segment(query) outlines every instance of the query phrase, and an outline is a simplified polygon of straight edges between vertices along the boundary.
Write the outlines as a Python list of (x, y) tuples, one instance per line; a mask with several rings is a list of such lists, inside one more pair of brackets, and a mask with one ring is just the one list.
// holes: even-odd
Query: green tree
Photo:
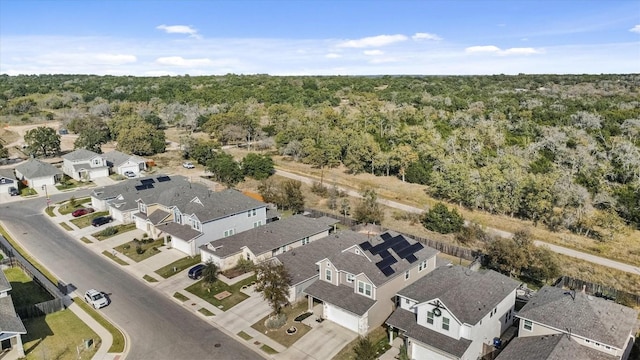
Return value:
[(242, 163), (242, 168), (244, 175), (249, 176), (257, 180), (262, 180), (267, 178), (273, 174), (275, 170), (273, 161), (271, 157), (267, 155), (262, 155), (254, 153), (249, 153), (243, 158)]
[(527, 258), (524, 253), (512, 239), (499, 238), (489, 244), (486, 248), (486, 258), (487, 266), (505, 274), (509, 274), (509, 276), (518, 275), (523, 267), (525, 267), (527, 263)]
[(215, 180), (222, 183), (231, 189), (240, 182), (244, 180), (244, 176), (239, 163), (234, 160), (232, 155), (223, 152), (215, 153), (214, 157), (207, 162), (206, 166), (207, 170), (211, 172)]
[(301, 189), (301, 182), (296, 180), (286, 180), (281, 183), (281, 188), (280, 192), (282, 201), (282, 205), (284, 209), (290, 210), (294, 213), (301, 213), (304, 209), (304, 196)]
[(354, 217), (356, 221), (363, 223), (367, 223), (380, 224), (384, 218), (384, 212), (380, 207), (377, 201), (377, 196), (376, 192), (372, 189), (365, 189), (361, 194), (362, 198), (359, 202), (354, 211)]
[(212, 285), (217, 281), (218, 277), (218, 272), (219, 270), (216, 264), (209, 260), (204, 265), (204, 267), (202, 271), (203, 283), (207, 288), (211, 288)]
[(374, 346), (368, 335), (364, 337), (359, 337), (353, 350), (355, 354), (355, 359), (362, 360), (375, 360), (379, 357)]
[(454, 207), (454, 209), (450, 210), (442, 203), (438, 203), (423, 215), (422, 220), (424, 227), (430, 230), (444, 234), (454, 233), (460, 231), (464, 225), (464, 220)]
[(53, 128), (45, 127), (38, 127), (27, 131), (24, 137), (25, 143), (27, 144), (29, 152), (35, 156), (42, 156), (46, 157), (59, 154), (60, 150), (61, 139), (60, 137)]
[(165, 152), (166, 143), (164, 131), (155, 129), (153, 126), (143, 121), (136, 121), (133, 128), (118, 130), (117, 143), (118, 141), (118, 150), (128, 153), (143, 156), (147, 156)]
[[(82, 148), (98, 153), (102, 153), (101, 146), (110, 140), (110, 131), (106, 123), (101, 118), (97, 118), (92, 122), (88, 123), (81, 127), (79, 131), (74, 131), (79, 134), (74, 143), (75, 149)], [(76, 126), (77, 129), (80, 126)]]
[(8, 149), (4, 147), (4, 146), (1, 142), (0, 144), (0, 158), (7, 158), (8, 156)]
[(255, 288), (255, 291), (262, 293), (263, 298), (269, 303), (275, 315), (279, 315), (281, 313), (282, 307), (288, 303), (289, 288), (291, 281), (291, 277), (283, 264), (272, 261), (266, 261), (257, 265), (256, 270), (257, 276)]

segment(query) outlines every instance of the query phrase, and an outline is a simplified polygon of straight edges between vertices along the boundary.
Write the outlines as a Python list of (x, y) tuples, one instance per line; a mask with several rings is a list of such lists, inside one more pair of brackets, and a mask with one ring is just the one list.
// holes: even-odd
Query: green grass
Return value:
[(85, 207), (84, 204), (91, 202), (91, 198), (87, 197), (87, 198), (76, 199), (75, 202), (75, 206), (70, 206), (68, 200), (62, 202), (60, 202), (65, 204), (61, 205), (58, 209), (58, 211), (61, 215), (65, 215), (71, 213), (76, 210)]
[(153, 283), (153, 282), (157, 282), (158, 280), (148, 275), (144, 275), (143, 278), (145, 280), (148, 282)]
[(240, 331), (237, 335), (241, 338), (248, 341), (249, 339), (250, 341), (253, 337), (243, 331)]
[(93, 184), (91, 181), (84, 182), (80, 182), (70, 178), (66, 178), (61, 184), (55, 186), (58, 190), (63, 191), (73, 189), (77, 187), (83, 186), (87, 186)]
[[(186, 288), (185, 290), (199, 297), (220, 309), (227, 310), (248, 298), (248, 295), (244, 294), (240, 290), (243, 285), (248, 285), (256, 279), (256, 276), (254, 275), (231, 286), (219, 280), (213, 283), (210, 290), (204, 285), (204, 281), (201, 280)], [(224, 291), (229, 291), (232, 295), (221, 300), (215, 299), (215, 295)]]
[(115, 256), (110, 252), (105, 250), (101, 253), (111, 259), (117, 263), (124, 266), (125, 265), (129, 265), (129, 264), (116, 256)]
[(112, 344), (108, 351), (114, 353), (123, 353), (125, 346), (125, 338), (123, 333), (119, 330), (112, 324), (103, 317), (94, 309), (89, 305), (84, 302), (77, 297), (74, 297), (74, 302), (82, 308), (86, 312), (95, 320), (107, 330), (111, 333), (113, 340)]
[[(95, 233), (91, 235), (98, 240), (101, 241), (112, 237), (136, 229), (136, 227), (135, 223), (131, 223), (129, 224), (123, 224), (109, 227)], [(111, 228), (112, 228), (116, 231), (112, 234), (108, 235), (102, 235), (105, 230)]]
[[(369, 333), (368, 335), (371, 342), (376, 349), (378, 354), (382, 354), (387, 351), (390, 347), (388, 343), (388, 335), (384, 327), (378, 327)], [(358, 337), (344, 347), (332, 360), (351, 360), (355, 359), (354, 349), (358, 341)]]
[(51, 274), (48, 270), (36, 261), (31, 256), (27, 254), (25, 250), (15, 241), (13, 239), (4, 228), (0, 225), (0, 234), (2, 234), (14, 248), (20, 254), (46, 277), (54, 284), (58, 284), (58, 279)]
[(81, 237), (83, 238), (79, 239), (85, 243), (89, 244), (94, 243), (86, 237)]
[(171, 263), (159, 269), (155, 270), (155, 274), (156, 273), (166, 279), (180, 272), (201, 262), (200, 255), (192, 257), (185, 257)]
[(28, 196), (37, 195), (37, 193), (34, 189), (30, 188), (25, 188), (20, 191), (20, 195), (24, 197)]
[(48, 292), (38, 285), (18, 267), (5, 269), (4, 272), (7, 279), (10, 283), (12, 288), (10, 292), (14, 305), (17, 307), (33, 305), (42, 302), (52, 300), (53, 298)]
[(198, 311), (204, 315), (209, 317), (210, 316), (214, 316), (216, 315), (207, 309), (205, 308), (200, 308)]
[(183, 302), (188, 300), (190, 299), (186, 296), (178, 292), (175, 292), (173, 296), (175, 298)]
[(47, 207), (45, 211), (50, 217), (55, 217), (56, 215), (53, 211), (53, 207)]
[(269, 346), (265, 344), (264, 344), (259, 348), (263, 351), (268, 354), (273, 355), (278, 353), (278, 352)]
[[(161, 252), (156, 248), (163, 245), (163, 239), (158, 239), (151, 243), (146, 243), (131, 241), (116, 247), (114, 249), (130, 258), (132, 261), (139, 262), (159, 253)], [(143, 253), (138, 253), (137, 249), (139, 245)]]
[(61, 222), (59, 225), (63, 228), (68, 231), (73, 231), (73, 229), (65, 222)]
[(101, 216), (105, 216), (109, 215), (109, 211), (103, 211), (99, 212), (96, 212), (86, 215), (82, 217), (70, 220), (76, 226), (81, 229), (91, 225), (92, 220), (96, 218)]
[[(92, 359), (101, 343), (101, 340), (95, 332), (83, 322), (69, 309), (61, 311), (41, 317), (26, 319), (23, 322), (28, 333), (22, 336), (23, 344), (27, 360), (53, 359), (66, 360), (75, 360), (80, 359), (85, 360)], [(88, 349), (83, 347), (79, 358), (76, 347), (83, 343), (85, 339), (94, 339), (94, 346)]]
[[(312, 329), (310, 327), (300, 322), (295, 322), (296, 317), (307, 310), (307, 301), (302, 301), (295, 304), (293, 307), (289, 306), (282, 309), (282, 311), (287, 317), (287, 322), (281, 327), (277, 329), (268, 329), (264, 324), (265, 322), (271, 314), (259, 320), (251, 326), (254, 329), (286, 347), (290, 347)], [(295, 334), (290, 335), (286, 333), (286, 330), (294, 325), (297, 329)]]

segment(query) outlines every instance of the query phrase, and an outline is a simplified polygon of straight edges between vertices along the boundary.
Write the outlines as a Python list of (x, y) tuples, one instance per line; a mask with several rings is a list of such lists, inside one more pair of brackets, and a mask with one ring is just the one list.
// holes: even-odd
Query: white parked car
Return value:
[(94, 289), (89, 289), (85, 294), (85, 301), (90, 304), (96, 309), (99, 309), (108, 305), (109, 301), (105, 294)]
[(183, 165), (184, 168), (191, 169), (195, 168), (194, 164), (191, 162), (184, 162)]
[(131, 178), (136, 177), (136, 174), (132, 171), (126, 171), (125, 170), (124, 175), (127, 177)]

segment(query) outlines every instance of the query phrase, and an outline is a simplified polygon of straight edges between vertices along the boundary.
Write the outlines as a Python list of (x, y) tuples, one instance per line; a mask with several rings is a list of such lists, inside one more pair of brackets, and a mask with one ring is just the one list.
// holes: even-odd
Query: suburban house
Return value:
[(553, 334), (548, 335), (525, 337), (519, 337), (512, 340), (498, 356), (495, 360), (509, 360), (513, 359), (526, 360), (544, 360), (567, 359), (594, 360), (614, 360), (619, 358), (612, 356), (591, 348), (581, 345), (577, 342), (571, 340), (570, 334)]
[(401, 289), (413, 283), (435, 269), (437, 250), (425, 246), (414, 240), (393, 232), (387, 231), (344, 249), (338, 253), (326, 256), (315, 263), (319, 271), (319, 278), (304, 290), (308, 297), (309, 311), (314, 310), (314, 302), (322, 303), (322, 318), (336, 323), (361, 335), (365, 335), (371, 330), (381, 325), (393, 311), (395, 294)]
[(270, 223), (220, 239), (212, 241), (200, 247), (201, 258), (203, 262), (211, 261), (222, 271), (232, 268), (237, 265), (239, 259), (247, 259), (257, 264), (280, 254), (311, 243), (328, 236), (333, 230), (338, 221), (328, 217), (313, 218), (301, 215), (295, 215), (288, 218)]
[(18, 188), (18, 186), (14, 172), (12, 169), (0, 169), (0, 194), (7, 194), (10, 187)]
[(119, 174), (124, 176), (126, 172), (130, 171), (137, 175), (142, 171), (146, 169), (146, 163), (145, 159), (135, 155), (131, 155), (127, 154), (114, 150), (109, 152), (104, 153), (103, 156), (106, 159), (108, 167), (110, 168), (111, 173)]
[(105, 177), (109, 176), (109, 171), (106, 159), (101, 155), (89, 150), (83, 149), (77, 149), (62, 156), (63, 162), (62, 170), (66, 175), (75, 180), (80, 181), (90, 181), (96, 178)]
[(63, 172), (59, 169), (52, 165), (41, 161), (37, 159), (31, 159), (26, 162), (20, 164), (16, 166), (15, 171), (16, 178), (26, 186), (36, 189), (45, 186), (52, 186), (60, 182), (63, 176)]
[[(587, 349), (592, 356), (584, 359), (628, 359), (638, 327), (638, 311), (601, 298), (591, 296), (581, 292), (570, 291), (550, 286), (545, 286), (538, 291), (520, 311), (517, 316), (520, 320), (518, 338), (534, 338), (526, 341), (520, 340), (514, 341), (517, 346), (538, 346), (540, 342), (550, 342), (549, 337), (553, 335), (561, 338), (565, 338)], [(566, 343), (566, 340), (557, 340), (559, 344)]]
[(439, 267), (409, 286), (399, 291), (397, 295), (397, 308), (386, 322), (391, 330), (397, 330), (399, 335), (403, 337), (410, 359), (449, 359), (474, 360), (493, 351), (493, 339), (499, 336), (514, 323), (516, 291), (520, 283), (494, 271), (475, 271), (465, 267), (448, 265)]
[[(26, 334), (26, 329), (20, 318), (16, 313), (11, 296), (9, 292), (12, 288), (4, 273), (0, 271), (0, 342), (2, 349), (0, 357), (21, 358), (25, 357), (21, 335)], [(15, 356), (8, 355), (9, 351)]]

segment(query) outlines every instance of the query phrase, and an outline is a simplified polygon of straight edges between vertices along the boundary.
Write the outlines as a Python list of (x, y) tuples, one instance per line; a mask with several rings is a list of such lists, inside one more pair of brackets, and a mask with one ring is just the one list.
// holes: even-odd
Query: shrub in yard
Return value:
[(144, 238), (142, 239), (144, 239), (148, 238), (148, 234), (146, 233), (144, 233), (142, 237)]
[(106, 237), (115, 235), (118, 231), (115, 227), (108, 227), (100, 232), (99, 235), (99, 236)]
[(254, 270), (255, 266), (255, 265), (252, 260), (248, 260), (244, 258), (239, 258), (236, 267), (237, 268), (244, 273), (247, 273)]
[(124, 244), (123, 247), (124, 250), (126, 250), (130, 249), (131, 246), (128, 244)]
[(327, 196), (329, 191), (327, 187), (322, 184), (318, 182), (314, 182), (312, 185), (311, 190), (313, 193), (317, 195), (322, 197), (326, 197)]
[(280, 314), (273, 316), (270, 317), (266, 320), (265, 325), (268, 329), (276, 329), (281, 327), (285, 325), (287, 321), (287, 317), (284, 313), (280, 313)]
[(136, 247), (136, 251), (139, 255), (143, 254), (145, 250), (144, 250), (140, 244), (139, 243)]

